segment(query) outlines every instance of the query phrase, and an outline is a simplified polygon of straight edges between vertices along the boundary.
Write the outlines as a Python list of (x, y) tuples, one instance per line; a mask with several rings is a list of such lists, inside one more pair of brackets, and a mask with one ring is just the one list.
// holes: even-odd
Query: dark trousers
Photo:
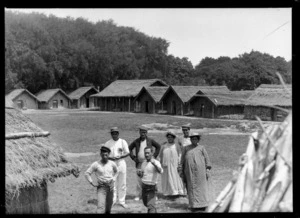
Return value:
[(158, 212), (156, 210), (155, 203), (156, 205), (156, 185), (150, 185), (142, 184), (142, 197), (143, 203), (148, 209), (148, 213), (154, 213)]

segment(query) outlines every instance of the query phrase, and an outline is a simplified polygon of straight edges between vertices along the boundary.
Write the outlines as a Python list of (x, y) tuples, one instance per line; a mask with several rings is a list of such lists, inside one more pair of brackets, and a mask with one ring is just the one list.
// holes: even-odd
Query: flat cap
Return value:
[(186, 129), (190, 130), (190, 126), (186, 125), (182, 125), (182, 129)]
[(118, 127), (113, 127), (110, 129), (110, 133), (115, 132), (119, 132), (119, 131)]
[(100, 151), (109, 152), (110, 154), (111, 151), (108, 147), (104, 146), (103, 145), (100, 149)]
[(139, 130), (146, 131), (147, 133), (148, 129), (146, 127), (142, 126), (141, 127), (140, 125)]

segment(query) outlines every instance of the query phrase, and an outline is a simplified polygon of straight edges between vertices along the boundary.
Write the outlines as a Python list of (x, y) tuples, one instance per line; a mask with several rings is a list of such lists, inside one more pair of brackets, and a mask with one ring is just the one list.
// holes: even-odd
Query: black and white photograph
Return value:
[(156, 214), (253, 213), (295, 213), (293, 182), (292, 111), (292, 53), (292, 7), (238, 8), (49, 8), (15, 8), (5, 7), (4, 12), (5, 106), (5, 214)]

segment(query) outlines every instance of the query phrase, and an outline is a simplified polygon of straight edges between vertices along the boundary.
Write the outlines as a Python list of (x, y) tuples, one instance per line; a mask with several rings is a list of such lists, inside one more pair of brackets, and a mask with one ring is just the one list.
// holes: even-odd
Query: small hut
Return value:
[(65, 108), (69, 108), (71, 103), (71, 100), (67, 94), (62, 90), (57, 88), (58, 89), (52, 89), (44, 90), (40, 91), (37, 95), (37, 99), (39, 100), (39, 109), (50, 109)]
[(283, 85), (265, 84), (261, 84), (247, 100), (244, 113), (246, 119), (255, 119), (255, 115), (259, 117), (263, 120), (276, 121), (283, 121), (287, 115), (287, 113), (279, 109), (278, 107), (290, 110), (292, 109), (292, 94), (291, 85), (287, 85), (284, 87)]
[(140, 106), (137, 100), (134, 105), (134, 100), (143, 87), (160, 87), (164, 86), (164, 87), (168, 86), (166, 83), (159, 79), (149, 79), (147, 80), (117, 80), (113, 82), (103, 90), (97, 94), (91, 95), (92, 98), (95, 98), (96, 107), (99, 107), (101, 111), (125, 111), (132, 112), (137, 111)]
[(212, 118), (235, 118), (242, 119), (244, 116), (244, 110), (245, 102), (247, 98), (251, 93), (251, 91), (231, 91), (225, 86), (202, 86), (195, 96), (193, 96), (190, 101), (191, 109), (194, 115), (199, 117)]
[(15, 89), (5, 96), (9, 99), (20, 109), (38, 109), (38, 102), (39, 102), (36, 96), (34, 95), (26, 89)]
[(94, 106), (94, 103), (90, 98), (91, 95), (99, 93), (98, 92), (98, 90), (93, 87), (80, 87), (69, 94), (70, 99), (72, 100), (71, 107), (72, 108), (89, 108)]
[(59, 177), (64, 177), (72, 174), (78, 178), (79, 173), (79, 168), (74, 164), (68, 162), (63, 153), (62, 149), (49, 140), (49, 132), (44, 131), (33, 123), (30, 119), (17, 110), (9, 106), (9, 102), (6, 102), (5, 115), (5, 206), (7, 214), (45, 214), (49, 213), (47, 182), (52, 182)]
[(161, 99), (163, 95), (166, 91), (169, 88), (167, 87), (143, 87), (141, 91), (139, 93), (134, 100), (134, 104), (135, 102), (139, 102), (136, 104), (140, 105), (140, 108), (137, 109), (137, 112), (148, 113), (157, 113), (160, 111), (164, 111), (164, 105)]
[(188, 103), (191, 98), (200, 90), (200, 86), (170, 86), (165, 93), (161, 99), (168, 114), (181, 115), (189, 115), (190, 113), (190, 104)]

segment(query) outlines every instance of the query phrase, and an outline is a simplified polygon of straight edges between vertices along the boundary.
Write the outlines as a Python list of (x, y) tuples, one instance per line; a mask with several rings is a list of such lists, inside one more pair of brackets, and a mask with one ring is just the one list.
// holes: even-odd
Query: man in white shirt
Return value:
[[(118, 170), (116, 164), (112, 161), (108, 160), (109, 152), (110, 154), (110, 149), (104, 146), (102, 146), (100, 150), (100, 154), (101, 158), (100, 160), (93, 163), (88, 169), (85, 173), (85, 177), (90, 184), (95, 187), (97, 187), (97, 196), (98, 202), (97, 209), (96, 213), (110, 213), (113, 202), (114, 182), (115, 177), (117, 174)], [(94, 183), (91, 176), (92, 173), (95, 173), (97, 180), (97, 184), (94, 184)]]
[(144, 155), (146, 159), (141, 165), (141, 169), (137, 171), (138, 175), (141, 179), (142, 183), (142, 195), (143, 203), (148, 209), (148, 213), (156, 213), (156, 206), (155, 208), (156, 200), (156, 195), (158, 174), (162, 174), (163, 170), (159, 161), (154, 159), (153, 156), (153, 147), (148, 146), (144, 148)]
[(129, 155), (129, 151), (127, 142), (123, 139), (119, 138), (119, 131), (117, 127), (112, 127), (110, 131), (112, 139), (111, 139), (105, 143), (105, 147), (106, 147), (110, 148), (111, 152), (109, 156), (109, 160), (111, 160), (115, 162), (118, 168), (118, 176), (117, 174), (114, 190), (114, 195), (113, 204), (114, 204), (118, 201), (121, 206), (125, 208), (129, 208), (128, 207), (125, 203), (126, 191), (126, 172), (127, 172), (125, 158)]

